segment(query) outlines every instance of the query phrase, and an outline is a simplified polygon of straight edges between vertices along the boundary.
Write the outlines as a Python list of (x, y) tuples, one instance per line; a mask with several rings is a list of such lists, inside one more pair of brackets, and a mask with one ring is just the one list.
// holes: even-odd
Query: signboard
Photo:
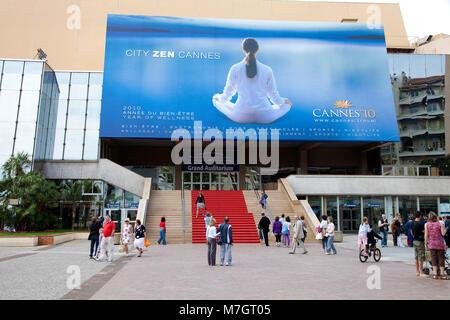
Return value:
[(353, 208), (357, 206), (358, 205), (350, 203), (346, 203), (345, 202), (344, 207)]
[(379, 25), (329, 23), (185, 18), (123, 15), (108, 15), (101, 117), (100, 137), (133, 138), (157, 138), (170, 139), (176, 129), (185, 129), (194, 136), (194, 120), (199, 122), (203, 130), (214, 128), (220, 130), (226, 139), (226, 129), (255, 130), (258, 134), (247, 139), (259, 138), (262, 129), (279, 129), (279, 140), (330, 141), (399, 141), (383, 28)]
[(194, 164), (190, 165), (182, 165), (182, 171), (199, 172), (239, 172), (239, 165), (219, 165), (213, 164), (215, 165), (199, 164)]
[(368, 207), (370, 208), (371, 207), (381, 207), (381, 205), (380, 204), (372, 203), (368, 203)]
[(107, 206), (109, 208), (120, 208), (120, 203), (108, 203)]

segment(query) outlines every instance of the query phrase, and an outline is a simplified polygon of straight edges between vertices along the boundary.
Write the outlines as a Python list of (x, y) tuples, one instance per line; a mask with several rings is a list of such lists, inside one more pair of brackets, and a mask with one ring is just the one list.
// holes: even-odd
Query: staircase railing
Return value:
[(181, 200), (182, 218), (182, 222), (183, 240), (183, 244), (185, 241), (186, 223), (185, 203), (185, 201), (184, 188), (182, 185), (181, 194)]
[[(254, 178), (251, 174), (250, 176), (250, 181), (257, 200), (258, 204), (261, 204), (261, 197), (258, 189), (254, 180)], [(270, 206), (266, 198), (266, 205), (265, 212), (268, 213), (268, 217), (272, 223), (274, 221), (274, 217), (270, 208)]]

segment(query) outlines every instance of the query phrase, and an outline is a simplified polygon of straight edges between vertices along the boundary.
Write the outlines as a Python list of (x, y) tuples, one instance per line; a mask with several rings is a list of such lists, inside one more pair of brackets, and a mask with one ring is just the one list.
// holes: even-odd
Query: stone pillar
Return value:
[(360, 161), (359, 170), (359, 174), (363, 175), (367, 175), (368, 174), (367, 161), (367, 151), (363, 151), (361, 152)]
[(309, 174), (308, 173), (308, 150), (298, 149), (298, 157), (299, 161), (298, 165), (300, 169), (300, 174), (305, 175)]

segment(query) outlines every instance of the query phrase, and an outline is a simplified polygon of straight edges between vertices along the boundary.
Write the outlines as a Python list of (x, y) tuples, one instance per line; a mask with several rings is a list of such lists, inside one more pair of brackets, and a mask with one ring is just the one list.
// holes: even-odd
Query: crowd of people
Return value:
[[(106, 258), (109, 263), (113, 261), (115, 234), (116, 226), (109, 215), (106, 215), (105, 217), (93, 215), (89, 227), (89, 235), (88, 240), (91, 241), (89, 258), (98, 261), (104, 261)], [(132, 241), (134, 246), (138, 253), (136, 257), (141, 257), (143, 252), (144, 247), (149, 245), (145, 226), (141, 222), (139, 219), (136, 220), (134, 228), (131, 224), (129, 218), (126, 218), (122, 227), (120, 235), (121, 248), (123, 249), (126, 257), (129, 257), (129, 246)], [(157, 242), (166, 245), (165, 234), (166, 229), (165, 224), (165, 218), (162, 216), (160, 226), (160, 238)]]
[[(424, 271), (424, 261), (430, 261), (433, 269), (433, 279), (448, 280), (445, 271), (446, 252), (450, 244), (450, 220), (449, 216), (441, 217), (432, 211), (425, 217), (420, 211), (413, 215), (409, 216), (405, 224), (400, 214), (395, 215), (390, 223), (384, 213), (378, 221), (379, 234), (375, 232), (367, 217), (363, 217), (358, 232), (358, 253), (368, 256), (368, 249), (376, 246), (376, 239), (381, 239), (381, 247), (388, 247), (389, 226), (390, 227), (394, 246), (404, 247), (402, 236), (406, 235), (406, 245), (414, 248), (416, 271), (417, 277), (428, 277)], [(217, 222), (211, 213), (206, 211), (206, 202), (204, 197), (200, 192), (196, 200), (197, 207), (196, 218), (199, 210), (203, 211), (206, 232), (207, 252), (207, 261), (210, 266), (216, 266), (216, 257), (217, 245), (220, 245), (220, 265), (231, 266), (232, 262), (231, 248), (233, 244), (233, 232), (228, 217), (224, 217), (224, 222), (216, 227)], [(291, 248), (288, 254), (295, 254), (297, 247), (301, 247), (303, 255), (308, 253), (305, 243), (308, 229), (304, 216), (295, 216), (292, 224), (290, 216), (281, 215), (275, 217), (272, 227), (272, 232), (277, 247)], [(113, 256), (115, 225), (110, 216), (98, 217), (94, 215), (89, 227), (91, 244), (90, 249), (90, 258), (99, 261), (112, 261)], [(145, 226), (137, 219), (134, 228), (127, 217), (122, 228), (120, 237), (125, 257), (129, 256), (129, 245), (134, 240), (134, 247), (138, 252), (138, 257), (142, 256), (144, 246), (148, 245), (147, 235)], [(323, 252), (328, 255), (337, 253), (334, 243), (335, 229), (333, 218), (322, 214), (320, 223), (317, 229), (316, 239), (321, 240)], [(271, 222), (263, 211), (258, 226), (260, 241), (268, 248)], [(162, 216), (160, 224), (160, 237), (156, 243), (166, 245), (166, 229), (165, 218)], [(266, 209), (268, 196), (263, 192), (261, 199), (261, 208)]]

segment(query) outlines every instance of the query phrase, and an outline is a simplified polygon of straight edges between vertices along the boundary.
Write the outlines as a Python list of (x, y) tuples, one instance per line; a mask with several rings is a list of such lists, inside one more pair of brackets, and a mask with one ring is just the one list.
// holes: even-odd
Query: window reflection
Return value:
[(95, 100), (93, 101), (88, 101), (88, 107), (86, 123), (86, 129), (89, 130), (98, 130), (100, 126), (100, 119), (101, 101), (97, 101)]
[(88, 83), (88, 79), (89, 73), (75, 72), (71, 74), (71, 84), (74, 85), (87, 85)]
[(70, 100), (69, 102), (69, 106), (67, 124), (67, 129), (84, 129), (85, 122), (86, 102), (87, 101), (79, 100)]
[(20, 102), (19, 115), (18, 122), (36, 122), (39, 99), (39, 91), (24, 91), (21, 95)]
[(35, 123), (29, 123), (25, 122), (21, 123), (19, 122), (17, 126), (17, 130), (15, 143), (14, 150), (14, 154), (18, 154), (20, 152), (25, 152), (29, 154), (33, 154), (34, 139), (36, 126)]
[(82, 148), (84, 132), (83, 130), (70, 130), (68, 129), (66, 133), (66, 142), (64, 154), (64, 159), (69, 160), (78, 160), (82, 158)]
[(70, 99), (75, 99), (86, 100), (87, 98), (87, 85), (82, 85), (74, 84), (76, 85), (71, 85), (69, 95)]
[[(8, 123), (0, 122), (0, 154), (11, 156), (13, 145), (13, 141), (15, 129), (15, 123)], [(0, 161), (0, 165), (4, 162)]]
[(99, 131), (97, 130), (86, 130), (85, 142), (84, 153), (84, 157), (82, 157), (86, 160), (96, 160), (98, 157), (98, 151), (99, 135)]
[(5, 122), (15, 122), (17, 118), (17, 112), (19, 101), (20, 91), (7, 90), (0, 90), (0, 111), (2, 115), (0, 121)]

